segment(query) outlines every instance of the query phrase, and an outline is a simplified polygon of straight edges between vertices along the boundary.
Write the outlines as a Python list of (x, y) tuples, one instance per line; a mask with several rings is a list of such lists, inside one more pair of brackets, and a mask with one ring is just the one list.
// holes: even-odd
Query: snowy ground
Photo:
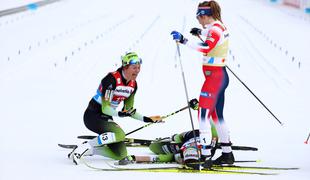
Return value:
[[(145, 178), (146, 173), (128, 172), (100, 172), (91, 170), (84, 166), (74, 166), (66, 157), (68, 151), (57, 147), (57, 143), (81, 143), (75, 137), (82, 134), (92, 134), (84, 126), (82, 119), (83, 113), (90, 99), (94, 94), (101, 79), (107, 72), (114, 71), (120, 64), (120, 55), (129, 50), (137, 51), (143, 59), (142, 69), (138, 78), (139, 88), (135, 103), (136, 108), (145, 115), (166, 115), (184, 106), (186, 102), (179, 62), (176, 55), (176, 47), (169, 34), (173, 30), (183, 31), (186, 37), (195, 39), (188, 33), (192, 27), (200, 27), (194, 16), (198, 1), (189, 0), (149, 1), (136, 0), (128, 1), (110, 1), (94, 0), (90, 2), (85, 0), (67, 0), (34, 10), (0, 18), (0, 103), (1, 127), (0, 136), (2, 160), (0, 167), (0, 179), (70, 179)], [(310, 175), (310, 145), (303, 144), (310, 130), (310, 123), (308, 119), (306, 105), (310, 99), (309, 93), (310, 87), (307, 78), (310, 74), (310, 56), (308, 52), (310, 39), (310, 17), (299, 11), (260, 0), (221, 0), (224, 20), (231, 32), (231, 50), (228, 60), (228, 65), (272, 111), (285, 125), (280, 125), (230, 73), (230, 86), (227, 89), (224, 115), (229, 126), (233, 143), (239, 145), (255, 146), (259, 148), (259, 152), (235, 152), (235, 157), (240, 160), (253, 159), (262, 159), (261, 165), (292, 167), (300, 167), (299, 171), (282, 172), (277, 176), (267, 177), (253, 176), (249, 178), (280, 179), (308, 179)], [(130, 137), (148, 138), (165, 137), (191, 128), (188, 113), (184, 111), (168, 119), (166, 123), (153, 125), (134, 134)], [(181, 46), (181, 56), (190, 97), (197, 97), (203, 80), (201, 65), (200, 54)], [(230, 175), (215, 175), (150, 173), (149, 179), (168, 178), (182, 179), (208, 177), (220, 179), (229, 178), (248, 179), (250, 176)], [(115, 119), (127, 132), (140, 127), (143, 123), (128, 119)], [(196, 113), (193, 120), (198, 128)], [(134, 154), (140, 152), (129, 150)]]

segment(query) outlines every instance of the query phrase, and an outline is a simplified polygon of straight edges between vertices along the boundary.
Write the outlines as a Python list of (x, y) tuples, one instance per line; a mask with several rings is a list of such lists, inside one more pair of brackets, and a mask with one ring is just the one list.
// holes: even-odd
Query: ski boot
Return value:
[(215, 150), (212, 151), (212, 150), (215, 146), (216, 141), (212, 141), (211, 145), (209, 146), (202, 146), (201, 153), (201, 159), (203, 163), (202, 166), (205, 169), (211, 169), (212, 165), (213, 165), (212, 158), (214, 156), (215, 152)]
[(222, 155), (212, 162), (214, 165), (218, 165), (227, 164), (231, 165), (232, 164), (235, 162), (234, 156), (232, 152), (228, 152), (230, 153), (222, 153)]
[(72, 160), (74, 164), (78, 165), (80, 161), (80, 158), (85, 155), (92, 155), (92, 148), (90, 144), (86, 142), (83, 143), (75, 148), (68, 154), (68, 158)]
[(202, 158), (200, 162), (198, 160), (186, 161), (185, 162), (185, 168), (197, 170), (206, 169), (211, 169), (211, 168), (213, 164), (211, 158)]
[(201, 169), (201, 166), (198, 160), (196, 159), (189, 159), (184, 161), (184, 166), (186, 169), (190, 169), (199, 170)]
[(203, 160), (202, 163), (203, 161), (202, 167), (205, 169), (211, 169), (211, 168), (213, 164), (212, 159), (211, 161), (212, 156), (204, 156), (202, 155), (201, 159)]
[(129, 155), (120, 160), (118, 162), (119, 165), (124, 165), (133, 164), (137, 161), (135, 161), (135, 156), (133, 155)]

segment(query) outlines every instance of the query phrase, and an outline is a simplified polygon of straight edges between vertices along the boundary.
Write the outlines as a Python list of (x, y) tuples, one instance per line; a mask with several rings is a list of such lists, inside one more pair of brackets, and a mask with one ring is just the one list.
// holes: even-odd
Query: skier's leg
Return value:
[(182, 143), (176, 143), (167, 141), (163, 142), (159, 141), (156, 141), (152, 142), (149, 146), (149, 148), (153, 153), (158, 154), (165, 154), (178, 153), (180, 150), (181, 145), (182, 147)]
[(112, 159), (118, 160), (122, 159), (127, 156), (127, 150), (126, 146), (124, 142), (116, 142), (118, 143), (114, 143), (97, 147), (94, 148), (94, 154), (99, 155), (100, 155), (111, 158)]
[[(223, 144), (227, 144), (230, 143), (229, 129), (228, 129), (224, 120), (223, 115), (222, 108), (223, 110), (222, 104), (221, 106), (223, 100), (220, 100), (223, 98), (220, 98), (218, 102), (219, 106), (218, 105), (216, 109), (212, 114), (212, 118), (214, 122), (216, 130), (218, 134), (219, 140), (219, 142)], [(223, 146), (222, 148), (223, 152), (227, 153), (232, 151), (231, 147), (227, 146)]]
[(172, 153), (170, 148), (172, 148), (170, 142), (165, 142), (155, 141), (150, 144), (149, 149), (156, 155), (147, 155), (139, 156), (135, 155), (127, 156), (122, 159), (119, 161), (119, 165), (125, 165), (137, 162), (170, 162), (174, 160), (174, 154)]
[[(80, 157), (84, 155), (90, 155), (94, 154), (94, 147), (102, 146), (102, 145), (114, 143), (123, 141), (125, 138), (125, 134), (124, 132), (119, 125), (114, 122), (110, 120), (105, 116), (96, 112), (90, 111), (92, 110), (87, 109), (84, 114), (84, 122), (86, 127), (92, 131), (98, 134), (99, 134), (99, 136), (87, 142), (80, 145), (71, 152), (68, 156), (71, 160), (72, 159), (75, 164), (78, 164), (79, 162)], [(126, 153), (127, 155), (127, 150)]]
[(114, 143), (124, 141), (125, 139), (125, 133), (121, 128), (119, 125), (112, 121), (103, 121), (98, 124), (98, 125), (102, 130), (99, 136), (89, 141), (88, 141), (90, 145), (94, 147), (98, 146), (102, 146), (102, 145)]
[(211, 122), (210, 120), (211, 125), (211, 129), (212, 139), (214, 140), (218, 140), (218, 135), (213, 119), (211, 115)]
[(141, 163), (146, 162), (148, 163), (153, 162), (151, 163), (158, 162), (173, 162), (174, 158), (174, 155), (172, 154), (160, 154), (156, 155), (133, 155), (127, 156), (124, 158), (118, 161), (119, 165), (124, 165), (136, 163)]
[(234, 157), (232, 151), (230, 139), (229, 130), (224, 120), (223, 113), (225, 97), (224, 95), (226, 87), (228, 86), (228, 77), (226, 72), (223, 68), (224, 76), (223, 85), (220, 92), (218, 96), (218, 100), (216, 104), (216, 108), (214, 112), (212, 114), (212, 118), (214, 122), (218, 134), (219, 140), (220, 144), (221, 142), (222, 155), (214, 161), (213, 160), (213, 164), (233, 164), (234, 162)]
[(149, 146), (149, 149), (154, 153), (158, 155), (159, 154), (165, 154), (165, 152), (162, 147), (163, 147), (164, 143), (163, 142), (159, 142), (158, 140), (158, 142), (154, 141), (156, 142), (152, 142)]
[(213, 114), (216, 108), (216, 105), (218, 100), (218, 96), (221, 91), (223, 87), (224, 74), (221, 67), (214, 67), (204, 66), (203, 69), (205, 73), (205, 81), (202, 87), (199, 99), (199, 117), (200, 142), (202, 145), (201, 153), (202, 157), (206, 157), (206, 161), (204, 165), (205, 168), (209, 168), (212, 165), (211, 160), (211, 151), (212, 146), (216, 146), (212, 140), (211, 119), (211, 114)]
[(212, 136), (210, 122), (210, 118), (209, 120), (210, 114), (210, 110), (209, 109), (201, 108), (200, 106), (198, 115), (199, 123), (199, 132), (200, 132), (199, 136), (200, 140), (200, 144), (202, 145), (201, 153), (202, 157), (206, 158), (211, 156), (211, 140)]
[(219, 138), (219, 143), (220, 141), (222, 151), (222, 155), (215, 160), (214, 159), (213, 164), (218, 164), (216, 165), (225, 164), (233, 164), (234, 162), (234, 157), (232, 151), (229, 135), (229, 131), (226, 125), (224, 120), (218, 116), (216, 112), (218, 112), (219, 111), (215, 111), (212, 115), (212, 117), (214, 120), (216, 129), (217, 129), (218, 134)]
[(211, 121), (210, 116), (212, 111), (213, 111), (215, 104), (216, 98), (213, 93), (214, 89), (211, 85), (212, 85), (212, 80), (210, 76), (206, 76), (206, 79), (202, 87), (199, 99), (198, 119), (199, 121), (199, 131), (200, 143), (202, 146), (201, 153), (202, 157), (210, 157), (211, 155), (211, 144), (212, 140)]
[(87, 128), (92, 131), (98, 134), (99, 134), (99, 136), (89, 141), (88, 141), (91, 145), (92, 146), (101, 146), (101, 145), (113, 143), (123, 141), (125, 138), (125, 134), (123, 130), (122, 130), (120, 126), (107, 116), (103, 114), (99, 114), (90, 110), (87, 109), (84, 114), (84, 123)]

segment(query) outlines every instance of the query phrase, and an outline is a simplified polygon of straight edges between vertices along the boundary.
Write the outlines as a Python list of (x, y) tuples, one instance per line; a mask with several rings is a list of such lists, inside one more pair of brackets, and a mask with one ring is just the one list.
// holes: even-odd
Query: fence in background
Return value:
[(303, 10), (304, 12), (310, 14), (310, 0), (269, 0), (274, 3), (279, 3), (289, 6)]

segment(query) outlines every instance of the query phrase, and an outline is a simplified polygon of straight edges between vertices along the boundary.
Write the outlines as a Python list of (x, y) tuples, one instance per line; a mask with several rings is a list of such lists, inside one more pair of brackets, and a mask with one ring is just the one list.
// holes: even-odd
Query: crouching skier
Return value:
[[(135, 52), (131, 52), (122, 56), (122, 67), (118, 68), (115, 72), (108, 73), (101, 81), (96, 94), (90, 101), (88, 106), (84, 114), (84, 125), (90, 130), (98, 134), (97, 137), (87, 142), (80, 145), (67, 155), (75, 164), (79, 164), (80, 158), (84, 155), (100, 155), (117, 160), (124, 159), (127, 155), (127, 150), (124, 142), (125, 134), (121, 127), (116, 123), (114, 122), (112, 117), (129, 117), (146, 122), (158, 122), (162, 120), (160, 116), (150, 116), (152, 117), (143, 116), (134, 109), (134, 97), (137, 90), (137, 84), (136, 79), (140, 71), (140, 68), (142, 61)], [(116, 109), (122, 101), (124, 104), (122, 111), (117, 111)], [(128, 156), (129, 159), (132, 156)]]

